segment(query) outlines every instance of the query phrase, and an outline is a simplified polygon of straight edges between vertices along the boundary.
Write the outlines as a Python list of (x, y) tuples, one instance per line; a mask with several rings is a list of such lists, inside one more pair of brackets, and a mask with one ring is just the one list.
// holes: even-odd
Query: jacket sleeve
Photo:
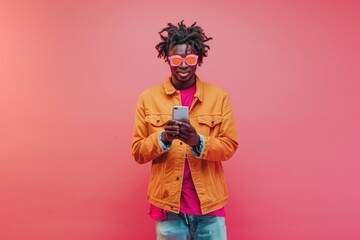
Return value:
[(215, 161), (222, 161), (230, 159), (233, 155), (237, 149), (238, 145), (238, 141), (232, 109), (229, 99), (228, 95), (226, 94), (223, 100), (222, 109), (222, 121), (220, 129), (218, 136), (203, 136), (204, 146), (200, 156), (198, 157), (204, 160)]
[(140, 95), (136, 108), (135, 118), (132, 136), (132, 154), (136, 162), (143, 164), (156, 159), (166, 152), (161, 146), (159, 137), (161, 131), (150, 134), (149, 133), (145, 119), (145, 110), (143, 100)]

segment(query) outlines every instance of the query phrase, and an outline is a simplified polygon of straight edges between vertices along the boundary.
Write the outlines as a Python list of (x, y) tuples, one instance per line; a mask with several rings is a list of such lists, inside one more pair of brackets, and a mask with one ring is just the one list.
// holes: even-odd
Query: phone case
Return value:
[(173, 109), (173, 119), (179, 121), (188, 122), (188, 111), (189, 111), (187, 106), (174, 106)]

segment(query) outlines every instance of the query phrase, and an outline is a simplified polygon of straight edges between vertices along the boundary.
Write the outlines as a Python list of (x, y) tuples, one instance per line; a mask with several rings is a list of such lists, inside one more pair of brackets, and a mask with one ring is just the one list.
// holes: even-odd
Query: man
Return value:
[[(172, 74), (164, 83), (144, 91), (139, 97), (137, 105), (133, 133), (132, 153), (136, 161), (141, 164), (152, 162), (147, 198), (150, 203), (150, 215), (156, 222), (157, 240), (176, 239), (182, 240), (191, 239), (221, 240), (226, 239), (226, 231), (224, 206), (228, 198), (222, 165), (222, 161), (230, 159), (238, 147), (238, 142), (233, 115), (228, 95), (220, 88), (212, 84), (204, 82), (195, 74), (197, 65), (201, 65), (210, 47), (205, 43), (212, 39), (206, 36), (202, 28), (193, 23), (189, 28), (182, 21), (176, 25), (170, 24), (160, 32), (161, 42), (156, 45), (159, 58), (164, 58), (169, 65)], [(172, 119), (172, 108), (178, 105), (189, 106), (189, 121), (176, 121)]]

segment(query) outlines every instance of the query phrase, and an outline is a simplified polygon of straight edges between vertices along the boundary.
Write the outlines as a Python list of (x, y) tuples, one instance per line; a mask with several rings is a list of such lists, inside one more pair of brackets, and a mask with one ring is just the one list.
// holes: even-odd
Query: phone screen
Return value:
[(181, 121), (184, 122), (188, 122), (188, 107), (186, 106), (174, 106), (173, 109), (173, 120)]

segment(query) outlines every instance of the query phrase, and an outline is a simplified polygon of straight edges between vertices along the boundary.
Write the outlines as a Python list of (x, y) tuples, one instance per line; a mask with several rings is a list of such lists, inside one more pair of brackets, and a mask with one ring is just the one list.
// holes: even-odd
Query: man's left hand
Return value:
[(177, 123), (179, 127), (179, 132), (178, 139), (191, 146), (197, 146), (199, 143), (199, 135), (198, 135), (196, 130), (191, 124), (183, 122), (177, 122)]

